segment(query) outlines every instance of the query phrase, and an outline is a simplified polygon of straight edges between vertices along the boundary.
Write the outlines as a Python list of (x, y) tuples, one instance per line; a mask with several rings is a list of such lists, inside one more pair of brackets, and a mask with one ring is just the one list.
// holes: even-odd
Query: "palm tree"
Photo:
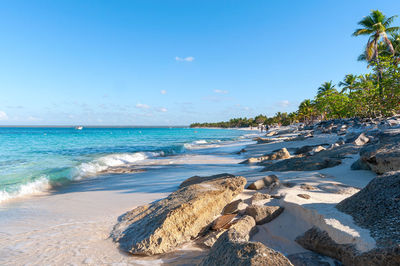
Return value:
[(341, 92), (342, 93), (349, 89), (350, 94), (352, 90), (353, 89), (355, 88), (355, 84), (356, 82), (357, 76), (356, 76), (352, 74), (347, 74), (349, 75), (346, 75), (343, 81), (339, 82), (338, 86), (343, 87), (343, 88)]
[(325, 82), (318, 88), (318, 92), (317, 95), (321, 95), (334, 89), (335, 87), (335, 86), (332, 81), (328, 81), (330, 82)]
[(353, 36), (369, 35), (369, 40), (368, 40), (365, 52), (366, 58), (369, 61), (378, 59), (379, 51), (378, 44), (382, 38), (385, 44), (386, 42), (387, 47), (392, 54), (394, 54), (394, 49), (392, 44), (387, 35), (388, 34), (394, 33), (400, 29), (399, 27), (390, 27), (396, 17), (397, 16), (386, 17), (383, 13), (378, 10), (372, 10), (371, 13), (360, 21), (359, 20), (358, 24), (363, 27), (354, 31)]

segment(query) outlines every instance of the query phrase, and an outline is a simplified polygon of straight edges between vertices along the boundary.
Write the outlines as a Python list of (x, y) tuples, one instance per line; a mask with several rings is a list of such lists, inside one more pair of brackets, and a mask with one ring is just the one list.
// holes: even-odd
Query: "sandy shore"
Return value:
[[(0, 265), (9, 265), (147, 265), (189, 263), (194, 261), (208, 252), (190, 244), (169, 255), (154, 257), (143, 257), (131, 256), (119, 251), (116, 244), (109, 239), (109, 234), (119, 215), (136, 207), (164, 197), (176, 189), (180, 182), (193, 175), (204, 176), (226, 172), (244, 176), (249, 183), (269, 174), (276, 174), (282, 182), (289, 182), (294, 185), (290, 187), (281, 186), (275, 193), (285, 197), (279, 199), (273, 199), (264, 204), (279, 205), (285, 207), (285, 211), (272, 222), (258, 226), (258, 233), (253, 236), (252, 240), (261, 242), (274, 249), (288, 255), (306, 251), (293, 240), (315, 224), (327, 231), (339, 243), (354, 243), (358, 249), (365, 251), (375, 247), (375, 241), (370, 236), (368, 231), (355, 225), (351, 217), (338, 211), (334, 206), (343, 199), (350, 196), (366, 185), (376, 175), (369, 171), (350, 171), (350, 165), (357, 159), (358, 155), (345, 159), (341, 165), (317, 171), (261, 172), (259, 166), (237, 164), (246, 158), (259, 156), (280, 148), (293, 148), (324, 143), (333, 143), (338, 139), (337, 135), (324, 134), (302, 141), (280, 141), (264, 144), (253, 144), (246, 147), (246, 152), (240, 155), (234, 154), (243, 147), (240, 143), (221, 148), (211, 148), (195, 156), (186, 155), (149, 162), (147, 171), (142, 173), (111, 175), (88, 179), (49, 193), (0, 205)], [(248, 201), (254, 191), (246, 190), (237, 197)], [(147, 183), (148, 175), (159, 176), (159, 183)], [(307, 200), (296, 196), (302, 193), (310, 194), (311, 198)], [(306, 190), (300, 186), (304, 183), (316, 189)]]

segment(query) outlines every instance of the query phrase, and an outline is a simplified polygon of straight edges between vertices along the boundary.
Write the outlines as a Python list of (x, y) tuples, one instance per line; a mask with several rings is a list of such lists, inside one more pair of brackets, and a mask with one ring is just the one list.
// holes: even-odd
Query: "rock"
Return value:
[(291, 188), (297, 185), (295, 184), (297, 183), (291, 182), (286, 182), (282, 183), (283, 186)]
[(257, 144), (260, 144), (273, 142), (276, 140), (265, 138), (257, 137), (252, 140), (257, 141)]
[(387, 131), (379, 135), (379, 142), (375, 144), (369, 145), (360, 150), (360, 158), (364, 163), (368, 164), (372, 171), (376, 172), (378, 174), (382, 174), (387, 172), (400, 170), (400, 132), (397, 130), (393, 130)]
[(297, 196), (305, 199), (309, 199), (312, 197), (310, 195), (306, 194), (298, 194)]
[(230, 225), (229, 224), (236, 216), (236, 214), (226, 214), (217, 218), (213, 223), (212, 228), (213, 230), (228, 229)]
[(238, 152), (235, 154), (241, 154), (247, 152), (247, 150), (245, 150), (244, 148), (242, 149)]
[(228, 230), (221, 235), (212, 247), (210, 251), (200, 264), (202, 266), (209, 266), (230, 265), (234, 266), (245, 265), (272, 265), (281, 266), (292, 265), (288, 259), (280, 253), (273, 250), (258, 242), (249, 242), (249, 235), (255, 226), (255, 222), (253, 218), (249, 216), (244, 216)]
[(279, 206), (269, 206), (255, 205), (251, 205), (246, 208), (245, 214), (252, 216), (255, 220), (257, 225), (259, 225), (267, 223), (271, 221), (277, 217), (283, 212), (284, 208)]
[(385, 246), (389, 243), (400, 245), (400, 202), (395, 199), (400, 197), (400, 172), (392, 172), (375, 178), (369, 182), (369, 184), (357, 193), (352, 196), (345, 199), (335, 206), (340, 210), (352, 216), (355, 222), (361, 226), (369, 229), (371, 234), (381, 246)]
[(333, 258), (341, 261), (344, 265), (365, 266), (390, 265), (400, 265), (400, 245), (387, 248), (376, 248), (361, 254), (352, 244), (338, 244), (330, 237), (328, 233), (317, 228), (314, 227), (304, 233), (304, 235), (297, 237), (295, 241), (305, 248)]
[(267, 200), (271, 198), (272, 197), (268, 194), (265, 194), (257, 192), (251, 197), (251, 199), (250, 200), (253, 205), (256, 202)]
[(269, 156), (269, 160), (278, 160), (290, 158), (290, 154), (286, 148), (283, 148), (275, 152), (270, 155)]
[(311, 145), (304, 145), (306, 146), (302, 146), (302, 147), (297, 149), (294, 153), (296, 155), (305, 154), (311, 152), (312, 150), (315, 146)]
[(292, 254), (286, 257), (292, 262), (290, 263), (294, 264), (296, 266), (328, 266), (332, 265), (330, 263), (326, 261), (326, 257), (324, 257), (316, 253), (312, 252), (302, 252), (304, 253), (300, 253)]
[(260, 165), (264, 165), (266, 167), (261, 171), (312, 171), (319, 170), (336, 166), (341, 164), (341, 160), (345, 158), (349, 155), (359, 153), (360, 147), (353, 144), (346, 144), (334, 148), (321, 151), (313, 155), (304, 157), (291, 158), (281, 161), (274, 163), (260, 163)]
[(199, 238), (196, 241), (197, 244), (208, 248), (211, 248), (222, 234), (227, 230), (225, 229), (221, 229), (223, 230), (211, 231), (210, 229), (206, 235)]
[(366, 163), (359, 159), (358, 160), (354, 162), (351, 166), (351, 170), (371, 170), (371, 167)]
[(313, 148), (311, 152), (313, 153), (317, 153), (326, 149), (322, 146), (316, 146), (318, 147)]
[(278, 134), (278, 132), (274, 131), (270, 131), (272, 132), (267, 133), (266, 136), (273, 136)]
[(191, 185), (209, 181), (213, 180), (229, 178), (235, 177), (234, 175), (226, 173), (222, 173), (224, 174), (220, 174), (209, 176), (204, 177), (198, 176), (194, 176), (189, 178), (185, 180), (180, 184), (179, 188), (182, 188)]
[(366, 137), (364, 133), (360, 134), (354, 141), (354, 144), (358, 146), (360, 146), (364, 145), (369, 142), (369, 138), (367, 136)]
[(357, 253), (357, 251), (354, 245), (348, 244), (338, 244), (329, 236), (327, 232), (321, 230), (315, 227), (313, 227), (302, 235), (296, 238), (295, 241), (299, 244), (306, 249), (331, 257), (340, 261), (346, 265), (353, 265), (354, 259)]
[(252, 157), (242, 162), (241, 163), (241, 164), (248, 163), (257, 163), (270, 160), (278, 160), (290, 158), (290, 153), (286, 150), (288, 149), (284, 148), (269, 154), (267, 154), (263, 156), (259, 157)]
[(317, 189), (313, 186), (308, 184), (301, 184), (300, 187), (301, 189), (308, 190), (315, 190)]
[(232, 202), (225, 206), (225, 207), (222, 212), (222, 214), (235, 214), (243, 210), (247, 207), (247, 204), (244, 203), (242, 199), (238, 199), (238, 200)]
[(254, 190), (267, 189), (271, 190), (279, 187), (280, 186), (280, 182), (277, 176), (275, 175), (268, 175), (270, 176), (265, 176), (265, 177), (254, 182), (247, 187), (247, 189)]
[(119, 243), (119, 247), (124, 251), (134, 254), (141, 255), (149, 255), (165, 253), (171, 251), (180, 245), (196, 237), (206, 227), (213, 221), (215, 216), (219, 214), (226, 205), (237, 195), (243, 191), (246, 180), (244, 177), (230, 177), (222, 179), (218, 179), (196, 184), (185, 186), (171, 194), (166, 198), (144, 206), (139, 207), (133, 210), (128, 212), (119, 218), (119, 222), (114, 226), (111, 235), (114, 241)]

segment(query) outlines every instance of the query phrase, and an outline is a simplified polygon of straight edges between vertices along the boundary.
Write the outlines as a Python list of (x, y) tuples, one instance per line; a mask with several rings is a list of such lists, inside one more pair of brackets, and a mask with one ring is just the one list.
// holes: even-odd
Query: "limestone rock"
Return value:
[(266, 188), (271, 190), (276, 188), (280, 186), (280, 182), (277, 176), (275, 175), (268, 175), (270, 176), (265, 176), (265, 177), (254, 182), (247, 187), (247, 189), (256, 190), (258, 190)]
[(352, 196), (345, 199), (339, 203), (336, 207), (341, 211), (351, 215), (356, 223), (369, 229), (372, 236), (376, 239), (378, 244), (385, 246), (389, 243), (400, 245), (400, 202), (396, 199), (400, 197), (400, 172), (394, 172), (372, 179), (367, 186)]
[(266, 161), (274, 160), (278, 160), (290, 158), (290, 154), (286, 148), (283, 148), (279, 150), (271, 153), (272, 154), (267, 154), (263, 156), (257, 157), (252, 157), (242, 162), (241, 163), (241, 164), (250, 163), (250, 164), (254, 163), (258, 163)]
[(230, 203), (225, 206), (222, 212), (222, 214), (235, 214), (243, 210), (247, 207), (247, 204), (244, 203), (242, 199), (239, 199)]
[(278, 160), (290, 158), (290, 154), (286, 148), (283, 148), (279, 150), (275, 152), (274, 152), (270, 155), (269, 156), (269, 160)]
[(331, 257), (340, 261), (346, 265), (351, 265), (354, 261), (354, 257), (357, 255), (357, 251), (354, 245), (346, 244), (338, 244), (329, 236), (327, 232), (321, 230), (315, 227), (313, 227), (302, 235), (296, 238), (295, 241), (299, 244), (306, 249)]
[(267, 194), (263, 194), (263, 193), (256, 192), (255, 195), (254, 193), (250, 200), (252, 205), (253, 203), (254, 205), (254, 203), (267, 200), (271, 198), (271, 195)]
[(400, 170), (400, 131), (387, 131), (379, 135), (379, 142), (375, 144), (369, 145), (363, 148), (360, 152), (360, 158), (364, 163), (368, 164), (371, 169), (378, 174), (382, 174), (387, 172)]
[(288, 259), (280, 253), (273, 250), (258, 242), (248, 242), (251, 230), (255, 227), (255, 222), (253, 218), (249, 216), (245, 216), (235, 224), (227, 231), (220, 236), (211, 249), (209, 253), (200, 264), (202, 266), (233, 265), (231, 266), (248, 265), (272, 265), (281, 266), (292, 265)]
[(300, 253), (292, 254), (286, 257), (296, 266), (330, 266), (331, 264), (325, 260), (327, 259), (316, 253), (312, 252), (302, 252), (304, 253)]
[(217, 218), (213, 223), (212, 228), (213, 230), (228, 229), (228, 227), (227, 227), (232, 220), (236, 217), (236, 214), (226, 214)]
[(272, 132), (267, 133), (266, 136), (273, 136), (278, 134), (278, 132), (274, 131), (270, 131)]
[(341, 164), (341, 160), (345, 158), (349, 155), (359, 153), (360, 147), (353, 144), (346, 144), (334, 148), (321, 151), (310, 156), (303, 157), (291, 158), (271, 164), (272, 163), (260, 163), (261, 165), (265, 165), (265, 168), (261, 171), (310, 171), (319, 170), (336, 166)]
[(198, 176), (194, 176), (189, 178), (185, 180), (180, 184), (179, 188), (182, 188), (191, 185), (209, 181), (219, 179), (230, 178), (235, 177), (234, 175), (226, 173), (222, 173), (224, 174), (220, 174), (209, 176), (204, 177)]
[(149, 255), (165, 253), (170, 251), (182, 244), (197, 236), (202, 230), (212, 222), (215, 216), (219, 214), (226, 205), (238, 194), (243, 191), (246, 180), (244, 177), (230, 177), (186, 186), (172, 193), (166, 198), (150, 204), (140, 207), (128, 212), (119, 218), (119, 222), (114, 226), (111, 236), (115, 242), (118, 242), (121, 249), (132, 254)]
[(277, 217), (283, 212), (284, 208), (279, 206), (268, 206), (256, 205), (252, 205), (247, 207), (245, 213), (248, 215), (252, 216), (255, 220), (257, 225), (259, 225), (267, 223), (271, 221)]
[(310, 195), (306, 194), (298, 194), (297, 196), (305, 199), (309, 199), (312, 197)]
[(361, 134), (354, 140), (354, 144), (358, 146), (360, 146), (364, 145), (369, 142), (369, 138), (363, 133)]
[(301, 184), (300, 187), (301, 189), (308, 190), (315, 190), (317, 189), (313, 186), (308, 184)]
[(304, 235), (297, 237), (295, 241), (305, 248), (341, 261), (346, 266), (363, 266), (392, 265), (390, 266), (400, 265), (400, 245), (387, 248), (376, 248), (361, 254), (352, 244), (338, 244), (330, 237), (328, 233), (317, 228), (314, 227), (304, 233)]
[(351, 170), (371, 170), (371, 167), (365, 162), (359, 159), (358, 160), (354, 162), (351, 166)]

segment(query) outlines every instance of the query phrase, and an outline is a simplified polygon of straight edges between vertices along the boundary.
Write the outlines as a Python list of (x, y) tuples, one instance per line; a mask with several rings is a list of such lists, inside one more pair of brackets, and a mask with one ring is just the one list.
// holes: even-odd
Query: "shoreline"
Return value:
[[(153, 265), (184, 262), (189, 263), (198, 262), (208, 253), (207, 249), (201, 249), (192, 243), (188, 243), (169, 254), (146, 257), (131, 256), (118, 250), (118, 246), (109, 239), (109, 233), (117, 221), (117, 217), (138, 206), (163, 198), (176, 189), (180, 182), (192, 176), (207, 176), (224, 172), (246, 177), (248, 184), (268, 175), (276, 175), (283, 185), (291, 183), (291, 187), (283, 186), (273, 192), (283, 198), (270, 200), (266, 205), (280, 205), (286, 210), (272, 222), (257, 226), (259, 232), (251, 237), (251, 241), (258, 241), (286, 256), (309, 252), (294, 241), (296, 238), (314, 225), (324, 229), (340, 244), (354, 243), (360, 251), (367, 251), (377, 247), (368, 230), (355, 225), (351, 216), (340, 212), (334, 206), (339, 202), (357, 192), (377, 175), (369, 171), (351, 171), (349, 166), (359, 158), (357, 154), (343, 160), (342, 164), (334, 167), (312, 171), (275, 171), (261, 172), (262, 167), (254, 165), (244, 165), (239, 162), (284, 148), (291, 150), (307, 145), (326, 143), (331, 145), (337, 142), (339, 138), (336, 134), (321, 134), (305, 140), (287, 141), (298, 133), (287, 133), (287, 128), (275, 129), (283, 132), (271, 142), (249, 144), (244, 147), (237, 141), (231, 145), (238, 145), (234, 150), (228, 148), (225, 152), (218, 152), (218, 148), (209, 148), (204, 155), (210, 159), (200, 158), (191, 161), (184, 156), (166, 168), (153, 168), (145, 173), (110, 175), (102, 180), (88, 179), (57, 192), (51, 196), (68, 215), (61, 220), (40, 217), (36, 217), (38, 224), (48, 219), (47, 229), (34, 228), (32, 232), (23, 227), (13, 235), (8, 233), (4, 221), (0, 220), (1, 235), (5, 235), (6, 239), (0, 242), (0, 250), (10, 250), (11, 243), (30, 243), (32, 239), (43, 239), (54, 233), (52, 228), (65, 227), (64, 233), (71, 235), (69, 249), (63, 246), (62, 233), (59, 239), (53, 240), (52, 245), (44, 247), (54, 257), (60, 257), (62, 263), (73, 262), (77, 264), (126, 263), (145, 265)], [(10, 203), (20, 211), (11, 214), (33, 218), (28, 214), (22, 214), (23, 210), (31, 208), (45, 210), (50, 215), (59, 214), (49, 198), (39, 196), (29, 203), (18, 201)], [(145, 184), (148, 175), (157, 175), (164, 177), (160, 182), (170, 184), (170, 189), (164, 192), (156, 188), (157, 184)], [(250, 202), (255, 192), (270, 193), (269, 190), (254, 191), (246, 189), (233, 200), (241, 199), (245, 202)], [(95, 236), (93, 241), (85, 241), (81, 235), (83, 231), (87, 232), (86, 237)], [(301, 199), (297, 195), (304, 193), (311, 195), (311, 200)], [(40, 263), (51, 263), (51, 258), (38, 257)], [(26, 258), (36, 254), (26, 254), (19, 257), (22, 265)], [(135, 181), (136, 189), (129, 185), (129, 180)], [(59, 254), (58, 249), (68, 251), (63, 255)], [(7, 257), (3, 257), (2, 264), (7, 265)], [(301, 188), (304, 184), (316, 189)], [(242, 149), (246, 150), (238, 156), (236, 152)], [(77, 204), (71, 209), (71, 201)], [(94, 246), (102, 252), (94, 251)], [(141, 187), (148, 189), (142, 192)], [(8, 229), (15, 225), (8, 225)], [(1, 210), (5, 207), (0, 205)], [(159, 165), (164, 165), (159, 161)]]

